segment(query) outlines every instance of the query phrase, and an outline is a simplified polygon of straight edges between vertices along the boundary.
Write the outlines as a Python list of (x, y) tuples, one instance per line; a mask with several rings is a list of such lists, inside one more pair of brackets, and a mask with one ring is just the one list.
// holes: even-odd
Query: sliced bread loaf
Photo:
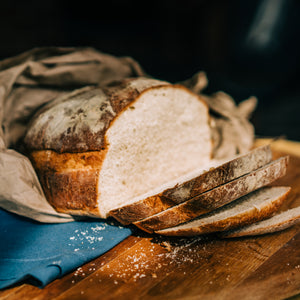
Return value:
[(25, 138), (25, 142), (32, 162), (36, 170), (48, 201), (59, 211), (76, 215), (87, 215), (106, 218), (109, 211), (141, 199), (139, 196), (207, 164), (211, 159), (212, 147), (208, 108), (204, 100), (184, 87), (157, 80), (139, 77), (135, 79), (129, 79), (106, 88), (85, 88), (59, 98), (43, 108), (34, 118)]
[(159, 213), (136, 222), (134, 222), (135, 225), (145, 231), (150, 232), (156, 231), (175, 226), (189, 221), (206, 213), (210, 212), (235, 200), (259, 188), (267, 185), (279, 178), (285, 175), (289, 158), (286, 156), (278, 159), (254, 171), (199, 195), (178, 205), (169, 208)]
[(300, 207), (296, 207), (285, 211), (278, 214), (268, 219), (246, 226), (237, 229), (222, 233), (221, 236), (227, 238), (232, 238), (236, 237), (260, 235), (271, 233), (283, 230), (288, 228), (299, 223), (300, 223)]
[(213, 161), (206, 166), (207, 170), (203, 170), (203, 168), (199, 168), (188, 174), (169, 182), (150, 191), (146, 194), (140, 196), (130, 204), (118, 208), (109, 212), (112, 216), (124, 225), (129, 224), (153, 215), (173, 206), (188, 200), (200, 194), (253, 171), (272, 161), (272, 152), (269, 145), (265, 145), (257, 148), (235, 158), (225, 162)]
[(279, 209), (286, 198), (290, 191), (290, 187), (280, 187), (264, 187), (242, 197), (235, 201), (204, 216), (178, 226), (157, 231), (158, 234), (170, 236), (190, 236), (222, 231), (228, 230), (253, 223), (267, 218), (274, 214)]

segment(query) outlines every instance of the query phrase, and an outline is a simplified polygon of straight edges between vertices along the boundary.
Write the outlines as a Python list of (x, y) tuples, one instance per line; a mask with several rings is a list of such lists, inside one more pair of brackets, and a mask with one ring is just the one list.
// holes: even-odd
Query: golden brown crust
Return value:
[(254, 208), (226, 219), (220, 220), (213, 223), (207, 224), (186, 229), (180, 229), (164, 231), (165, 230), (157, 231), (155, 232), (162, 235), (173, 236), (191, 236), (210, 233), (215, 232), (219, 232), (229, 230), (255, 223), (268, 218), (275, 214), (281, 207), (285, 201), (288, 196), (290, 189), (288, 189), (284, 194), (280, 196), (269, 204), (265, 206), (258, 210)]
[(98, 188), (98, 182), (99, 170), (95, 169), (68, 171), (58, 173), (50, 171), (38, 170), (38, 175), (44, 189), (45, 195), (49, 203), (59, 212), (68, 213), (78, 215), (100, 216), (100, 214), (97, 200)]
[(39, 151), (32, 151), (30, 158), (34, 166), (44, 191), (47, 200), (57, 211), (77, 215), (81, 215), (100, 216), (97, 200), (99, 192), (98, 189), (98, 179), (100, 171), (106, 152), (107, 151), (94, 151), (82, 153), (57, 153), (51, 150)]
[(178, 205), (172, 207), (160, 213), (133, 223), (141, 229), (148, 232), (158, 231), (163, 229), (176, 226), (182, 223), (187, 222), (199, 216), (212, 211), (215, 209), (225, 205), (259, 188), (269, 184), (279, 178), (285, 175), (288, 162), (288, 156), (279, 159), (259, 169), (230, 182), (215, 188)]
[(172, 188), (166, 190), (154, 197), (149, 197), (136, 202), (111, 211), (109, 214), (125, 225), (138, 221), (163, 211), (170, 207), (177, 205), (211, 189), (237, 178), (261, 167), (268, 163), (272, 160), (272, 153), (269, 145), (259, 147), (248, 153), (242, 156), (232, 160), (208, 171), (194, 178)]
[(45, 170), (59, 172), (66, 170), (81, 169), (87, 169), (91, 168), (96, 169), (100, 169), (106, 154), (106, 151), (94, 151), (79, 153), (57, 153), (51, 150), (38, 150), (30, 153), (30, 158), (34, 165), (35, 169), (41, 170)]

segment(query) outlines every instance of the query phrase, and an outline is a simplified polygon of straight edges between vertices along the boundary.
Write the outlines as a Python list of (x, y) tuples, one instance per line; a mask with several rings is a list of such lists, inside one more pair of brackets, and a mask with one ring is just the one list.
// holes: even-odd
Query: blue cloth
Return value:
[(77, 268), (87, 262), (99, 256), (112, 248), (132, 233), (131, 228), (125, 228), (104, 220), (89, 219), (88, 221), (82, 221), (59, 224), (42, 224), (10, 213), (0, 209), (0, 289), (4, 288), (23, 280), (28, 279), (34, 279), (38, 286), (42, 287), (57, 278)]

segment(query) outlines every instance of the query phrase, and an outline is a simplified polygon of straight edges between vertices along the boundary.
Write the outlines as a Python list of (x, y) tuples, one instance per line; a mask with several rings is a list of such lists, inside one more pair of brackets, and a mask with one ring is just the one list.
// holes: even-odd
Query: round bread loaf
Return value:
[(78, 90), (52, 101), (38, 112), (32, 121), (24, 141), (47, 198), (57, 211), (78, 215), (86, 215), (106, 218), (111, 210), (141, 200), (142, 195), (151, 195), (152, 190), (207, 164), (211, 159), (212, 147), (208, 108), (206, 104), (201, 98), (184, 87), (153, 79), (142, 78), (124, 80), (105, 88), (90, 87)]

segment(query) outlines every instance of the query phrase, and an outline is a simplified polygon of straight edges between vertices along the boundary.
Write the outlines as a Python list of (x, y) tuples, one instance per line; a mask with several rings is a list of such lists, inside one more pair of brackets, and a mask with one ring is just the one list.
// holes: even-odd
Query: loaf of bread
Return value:
[(137, 78), (110, 85), (106, 88), (84, 88), (55, 100), (38, 112), (32, 121), (24, 140), (31, 160), (36, 170), (48, 201), (57, 211), (77, 215), (85, 215), (106, 218), (111, 210), (142, 200), (145, 194), (154, 197), (158, 186), (161, 186), (208, 164), (211, 160), (212, 146), (208, 108), (206, 104), (201, 98), (184, 87), (153, 79)]
[[(216, 212), (231, 204), (235, 212), (244, 211), (239, 215), (233, 215), (232, 228), (255, 222), (273, 213), (285, 199), (290, 188), (285, 187), (273, 189), (275, 201), (264, 198), (271, 193), (269, 189), (257, 190), (285, 175), (288, 157), (283, 157), (273, 162), (270, 146), (263, 146), (235, 157), (229, 157), (222, 161), (214, 160), (209, 111), (205, 100), (181, 85), (174, 85), (163, 81), (141, 77), (111, 84), (105, 88), (91, 87), (80, 89), (54, 100), (37, 112), (30, 125), (24, 140), (28, 154), (37, 173), (47, 199), (52, 206), (59, 212), (75, 215), (103, 218), (113, 217), (123, 224), (134, 224), (145, 231), (169, 235), (185, 235), (202, 234), (208, 231), (198, 221), (201, 215), (211, 213), (209, 231), (219, 230), (221, 222)], [(255, 214), (247, 206), (247, 202), (261, 205), (260, 214)]]

